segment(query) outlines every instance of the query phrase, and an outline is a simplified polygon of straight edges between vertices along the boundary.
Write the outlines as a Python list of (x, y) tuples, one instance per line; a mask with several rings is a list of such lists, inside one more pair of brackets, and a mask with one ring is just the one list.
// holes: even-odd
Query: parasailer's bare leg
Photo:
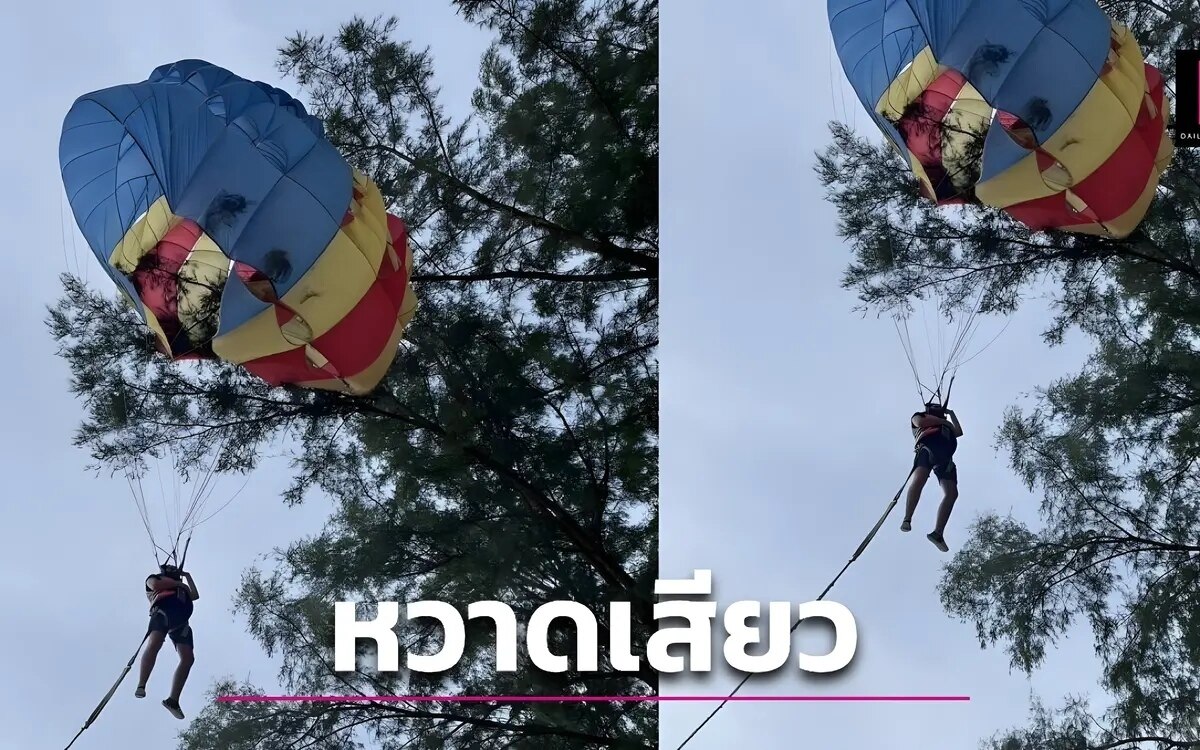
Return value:
[(922, 491), (930, 475), (930, 468), (926, 466), (917, 466), (913, 471), (907, 492), (905, 513), (901, 526), (901, 530), (906, 532), (911, 530), (912, 518), (919, 502)]
[(135, 693), (135, 697), (145, 697), (145, 688), (156, 662), (157, 656), (164, 642), (166, 633), (156, 630), (149, 633), (143, 651), (140, 667), (139, 679)]
[(180, 660), (179, 664), (174, 674), (170, 697), (178, 702), (194, 661), (194, 656), (193, 649), (189, 646), (184, 646), (180, 645), (178, 649)]
[(943, 533), (948, 522), (959, 494), (956, 482), (951, 480), (943, 480), (941, 484), (944, 494), (943, 499), (939, 506), (937, 517), (937, 523), (935, 529), (939, 534)]
[(175, 645), (180, 661), (173, 678), (170, 696), (162, 701), (163, 706), (176, 718), (181, 720), (185, 718), (184, 714), (179, 704), (179, 699), (191, 668), (194, 662), (194, 650), (193, 631), (188, 623), (170, 633), (171, 640)]
[(958, 491), (956, 479), (947, 478), (940, 482), (944, 495), (938, 509), (935, 530), (926, 536), (943, 552), (949, 551), (943, 536), (958, 496)]
[(193, 649), (190, 645), (182, 644), (177, 644), (177, 650), (180, 660), (173, 676), (172, 686), (170, 695), (162, 704), (177, 718), (184, 718), (178, 702), (194, 661), (194, 654)]

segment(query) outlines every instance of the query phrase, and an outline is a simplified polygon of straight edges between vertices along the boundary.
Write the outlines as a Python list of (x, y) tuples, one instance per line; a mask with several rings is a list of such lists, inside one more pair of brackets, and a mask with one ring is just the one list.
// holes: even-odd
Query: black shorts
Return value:
[(927, 437), (917, 443), (914, 461), (914, 468), (922, 467), (931, 469), (940, 482), (949, 481), (957, 483), (957, 468), (953, 460), (953, 456), (957, 446), (957, 440), (939, 434)]
[(148, 632), (165, 632), (176, 647), (183, 646), (194, 647), (193, 634), (189, 621), (193, 611), (193, 602), (172, 596), (155, 603), (151, 608)]

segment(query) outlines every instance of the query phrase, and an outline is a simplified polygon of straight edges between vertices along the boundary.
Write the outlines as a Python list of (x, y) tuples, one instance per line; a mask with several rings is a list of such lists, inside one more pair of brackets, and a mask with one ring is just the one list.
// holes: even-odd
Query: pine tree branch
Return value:
[(1129, 241), (1118, 245), (1118, 254), (1123, 252), (1129, 255), (1170, 269), (1196, 280), (1200, 280), (1200, 269), (1176, 259), (1158, 253), (1159, 247), (1143, 230), (1139, 229), (1131, 236)]
[(605, 747), (630, 748), (653, 748), (654, 745), (595, 735), (555, 726), (531, 723), (513, 724), (459, 713), (436, 711), (425, 711), (400, 707), (393, 703), (373, 703), (348, 702), (328, 704), (346, 712), (362, 712), (369, 708), (379, 710), (402, 718), (448, 721), (479, 727), (497, 729), (528, 736), (558, 736), (591, 742)]
[(1090, 746), (1087, 750), (1114, 750), (1129, 745), (1152, 742), (1159, 744), (1159, 750), (1185, 750), (1189, 748), (1200, 748), (1200, 741), (1174, 740), (1159, 736), (1137, 736), (1114, 741), (1100, 745)]
[(445, 282), (473, 282), (505, 279), (528, 280), (539, 280), (561, 282), (575, 282), (598, 283), (655, 278), (655, 274), (647, 270), (591, 274), (578, 274), (535, 271), (503, 271), (468, 274), (412, 274), (411, 281), (418, 283)]
[(658, 269), (658, 258), (634, 249), (618, 245), (606, 239), (598, 240), (490, 196), (471, 185), (420, 159), (393, 147), (381, 143), (373, 144), (357, 144), (337, 143), (337, 148), (353, 153), (373, 151), (390, 155), (429, 175), (447, 183), (484, 206), (546, 231), (556, 238), (581, 249), (593, 252), (608, 260), (619, 262), (649, 271), (656, 277)]
[(530, 26), (522, 21), (517, 13), (511, 6), (506, 7), (497, 0), (485, 0), (494, 10), (527, 35), (536, 41), (537, 45), (547, 51), (574, 72), (584, 81), (594, 97), (595, 101), (599, 102), (606, 115), (613, 125), (627, 140), (630, 136), (630, 130), (617, 108), (605, 95), (595, 77), (577, 60), (570, 55), (561, 47), (551, 43), (551, 40), (534, 32)]
[[(591, 564), (601, 578), (611, 585), (622, 590), (629, 598), (634, 614), (646, 625), (653, 624), (652, 603), (639, 591), (635, 581), (601, 544), (583, 529), (564, 507), (523, 476), (519, 471), (498, 460), (483, 446), (467, 444), (459, 447), (459, 451), (493, 473), (519, 492), (536, 512), (551, 521), (576, 547)], [(387, 418), (401, 421), (435, 435), (449, 443), (451, 438), (441, 425), (406, 410), (401, 404), (395, 404), (406, 413), (393, 412), (375, 405), (355, 402), (348, 404), (348, 408), (362, 410)]]

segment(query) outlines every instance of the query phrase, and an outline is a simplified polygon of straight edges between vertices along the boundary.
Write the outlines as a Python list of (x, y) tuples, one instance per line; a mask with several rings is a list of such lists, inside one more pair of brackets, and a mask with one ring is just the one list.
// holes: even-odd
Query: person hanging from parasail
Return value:
[(174, 674), (170, 695), (161, 703), (177, 720), (185, 717), (178, 702), (194, 660), (194, 645), (190, 619), (193, 612), (193, 603), (200, 597), (191, 575), (171, 565), (162, 565), (159, 573), (148, 576), (145, 582), (145, 594), (151, 604), (149, 630), (141, 663), (139, 681), (134, 695), (139, 698), (145, 697), (147, 682), (154, 667), (159, 650), (169, 636), (179, 655), (179, 664)]
[(909, 420), (915, 442), (914, 466), (907, 494), (905, 514), (900, 529), (905, 532), (911, 531), (912, 519), (920, 499), (921, 494), (931, 472), (937, 477), (943, 491), (943, 498), (938, 508), (935, 529), (926, 536), (941, 552), (948, 552), (948, 547), (944, 539), (944, 532), (958, 495), (957, 468), (953, 460), (958, 438), (963, 436), (963, 430), (954, 412), (933, 402), (925, 404), (925, 411), (914, 413)]

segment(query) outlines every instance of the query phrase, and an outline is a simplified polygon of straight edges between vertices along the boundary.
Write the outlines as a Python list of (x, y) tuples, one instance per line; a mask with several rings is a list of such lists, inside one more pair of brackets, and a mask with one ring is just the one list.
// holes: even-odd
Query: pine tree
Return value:
[[(948, 614), (975, 625), (982, 647), (1003, 646), (1015, 667), (1032, 673), (1073, 623), (1086, 622), (1093, 634), (1108, 710), (1090, 708), (1087, 700), (1071, 696), (1058, 710), (1035, 704), (1028, 726), (999, 734), (986, 744), (996, 750), (1061, 750), (1200, 747), (1200, 392), (1200, 257), (1196, 251), (1200, 165), (1195, 149), (1179, 148), (1149, 216), (1131, 237), (1121, 240), (1057, 233), (1033, 233), (996, 211), (973, 205), (956, 211), (937, 208), (920, 196), (906, 166), (888, 149), (834, 124), (832, 145), (819, 157), (818, 171), (840, 216), (839, 230), (855, 254), (844, 280), (867, 308), (890, 309), (937, 290), (952, 312), (981, 299), (983, 313), (1014, 311), (1033, 292), (1052, 297), (1054, 315), (1044, 332), (1047, 345), (1059, 344), (1069, 329), (1085, 332), (1095, 346), (1081, 372), (1040, 389), (1034, 408), (1010, 408), (998, 435), (1016, 474), (1042, 496), (1038, 526), (990, 511), (972, 525), (969, 539), (949, 564), (939, 589)], [(1101, 3), (1114, 19), (1132, 28), (1149, 60), (1174, 80), (1174, 48), (1196, 48), (1200, 30), (1194, 2), (1161, 3), (1131, 0)]]
[[(631, 601), (633, 651), (644, 655), (657, 562), (657, 5), (653, 2), (546, 0), (460, 0), (462, 18), (493, 31), (469, 121), (454, 122), (440, 106), (431, 53), (396, 39), (396, 21), (353, 19), (331, 37), (298, 33), (281, 50), (280, 67), (296, 79), (342, 153), (379, 183), (392, 210), (409, 222), (416, 264), (414, 282), (420, 305), (396, 364), (376, 393), (364, 398), (270, 386), (223, 362), (171, 364), (152, 351), (140, 320), (107, 289), (97, 293), (70, 276), (48, 320), (86, 410), (76, 443), (89, 448), (99, 467), (124, 468), (170, 444), (186, 473), (220, 445), (218, 472), (250, 472), (269, 443), (295, 445), (294, 479), (283, 495), (291, 503), (328, 497), (333, 507), (325, 531), (279, 552), (276, 569), (247, 571), (237, 599), (252, 636), (281, 661), (284, 688), (302, 694), (650, 694), (658, 688), (653, 670), (618, 674), (603, 657), (600, 673), (539, 673), (525, 659), (516, 675), (494, 673), (494, 634), (488, 621), (469, 621), (467, 650), (458, 667), (445, 675), (382, 674), (364, 665), (351, 674), (332, 671), (333, 601), (504, 601), (524, 620), (544, 601), (580, 601), (601, 616), (601, 644), (607, 643), (609, 601)], [(198, 715), (182, 738), (188, 750), (308, 748), (653, 748), (658, 714), (647, 704), (336, 704), (307, 705), (217, 704)], [(440, 631), (405, 629), (403, 648), (429, 654), (439, 646)], [(573, 654), (574, 630), (564, 625), (551, 632), (554, 653)], [(213, 693), (253, 692), (256, 686), (223, 681)]]

